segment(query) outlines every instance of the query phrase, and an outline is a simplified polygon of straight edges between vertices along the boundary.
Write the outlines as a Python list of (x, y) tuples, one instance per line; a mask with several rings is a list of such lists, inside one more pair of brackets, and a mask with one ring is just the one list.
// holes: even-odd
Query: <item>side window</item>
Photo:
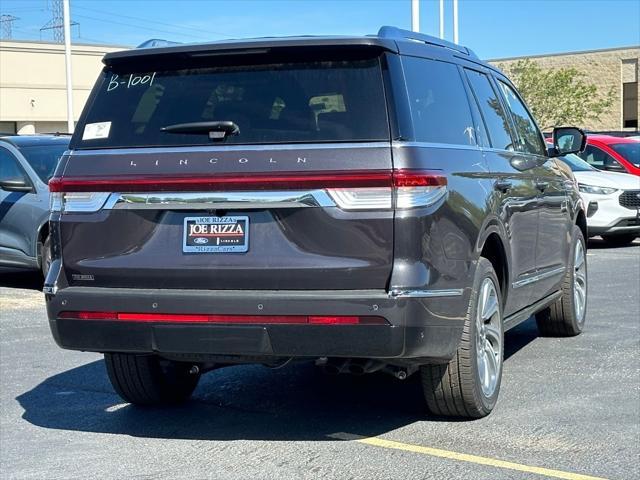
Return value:
[(450, 144), (467, 145), (476, 145), (473, 123), (465, 89), (456, 64), (411, 57), (403, 57), (403, 63), (416, 141)]
[(20, 178), (26, 179), (26, 176), (21, 167), (20, 167), (16, 158), (11, 152), (4, 148), (0, 147), (0, 180), (16, 179)]
[(472, 70), (465, 69), (473, 91), (478, 102), (487, 128), (491, 144), (493, 148), (504, 150), (514, 150), (513, 141), (510, 132), (508, 119), (488, 78), (485, 74)]
[(521, 150), (525, 152), (545, 156), (546, 150), (541, 135), (533, 119), (520, 99), (513, 89), (502, 81), (497, 81), (500, 87), (513, 118), (517, 134), (518, 134)]
[(584, 151), (578, 154), (580, 157), (594, 167), (603, 170), (609, 168), (625, 170), (615, 158), (602, 150), (592, 145), (587, 145)]

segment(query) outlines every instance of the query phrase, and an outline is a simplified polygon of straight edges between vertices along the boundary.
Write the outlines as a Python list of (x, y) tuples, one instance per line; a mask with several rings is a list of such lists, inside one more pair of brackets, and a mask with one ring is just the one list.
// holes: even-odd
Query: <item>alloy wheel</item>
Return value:
[(494, 281), (490, 278), (485, 278), (481, 286), (476, 318), (476, 349), (478, 373), (483, 394), (487, 397), (492, 396), (497, 387), (502, 365), (502, 330), (499, 303), (499, 299)]

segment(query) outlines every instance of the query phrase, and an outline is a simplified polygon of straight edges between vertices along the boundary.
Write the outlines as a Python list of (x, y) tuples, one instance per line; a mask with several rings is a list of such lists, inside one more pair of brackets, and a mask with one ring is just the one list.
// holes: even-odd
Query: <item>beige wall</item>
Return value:
[[(19, 133), (34, 133), (58, 131), (67, 132), (66, 90), (64, 46), (60, 44), (40, 42), (12, 41), (0, 41), (0, 122), (16, 122)], [(77, 121), (79, 116), (102, 65), (101, 60), (105, 53), (125, 49), (126, 47), (112, 46), (72, 45), (72, 70), (74, 117)]]
[[(564, 68), (575, 68), (582, 73), (586, 82), (594, 84), (598, 87), (598, 91), (604, 93), (613, 87), (614, 95), (614, 102), (609, 111), (601, 115), (599, 121), (593, 121), (583, 127), (592, 130), (600, 131), (621, 130), (636, 130), (623, 128), (622, 108), (623, 102), (623, 82), (638, 82), (638, 68), (640, 53), (640, 47), (599, 50), (551, 55), (546, 55), (490, 60), (491, 63), (502, 69), (519, 60), (527, 58), (538, 63), (540, 67), (547, 69)], [(640, 111), (640, 103), (636, 84), (636, 101), (638, 110)]]

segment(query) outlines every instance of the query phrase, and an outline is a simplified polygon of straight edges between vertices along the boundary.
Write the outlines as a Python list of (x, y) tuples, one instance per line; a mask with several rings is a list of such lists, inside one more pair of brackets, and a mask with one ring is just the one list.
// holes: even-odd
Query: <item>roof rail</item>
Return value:
[(138, 49), (147, 48), (166, 47), (180, 44), (180, 42), (170, 41), (163, 39), (150, 39), (140, 44), (136, 48)]
[(466, 55), (472, 58), (476, 59), (478, 58), (473, 51), (466, 47), (458, 45), (436, 37), (391, 26), (382, 26), (378, 32), (378, 37), (398, 40), (403, 39), (423, 42), (427, 44), (447, 48)]

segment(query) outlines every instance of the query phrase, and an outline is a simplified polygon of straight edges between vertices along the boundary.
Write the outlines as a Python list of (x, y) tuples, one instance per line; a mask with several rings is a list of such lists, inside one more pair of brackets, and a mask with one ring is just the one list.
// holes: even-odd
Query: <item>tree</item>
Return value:
[(556, 126), (571, 125), (579, 126), (590, 120), (598, 120), (600, 115), (614, 103), (614, 88), (603, 94), (599, 92), (597, 86), (586, 82), (580, 77), (584, 75), (574, 68), (546, 69), (541, 68), (537, 63), (529, 59), (516, 61), (512, 65), (498, 64), (512, 80), (527, 103), (542, 130), (547, 130)]

